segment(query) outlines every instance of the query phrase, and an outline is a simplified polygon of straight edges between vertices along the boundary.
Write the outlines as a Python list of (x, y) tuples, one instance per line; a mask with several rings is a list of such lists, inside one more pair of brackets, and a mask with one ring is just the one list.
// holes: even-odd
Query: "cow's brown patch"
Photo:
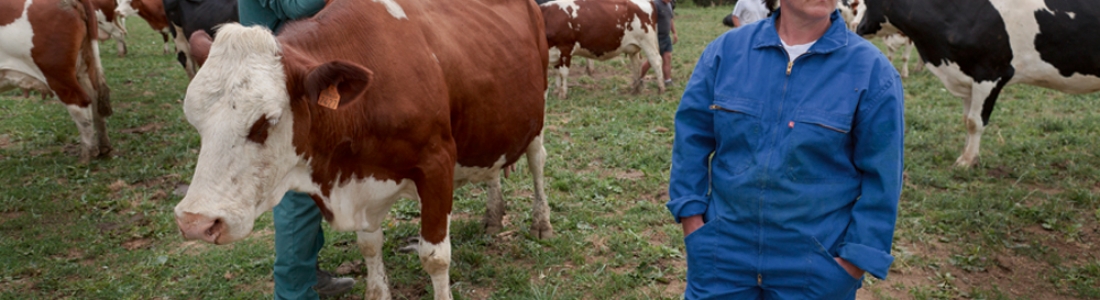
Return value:
[(310, 196), (320, 210), (325, 220), (331, 222), (333, 221), (334, 215), (332, 211), (325, 205), (323, 200), (319, 195), (311, 194)]
[(22, 16), (23, 12), (23, 8), (24, 2), (20, 1), (7, 1), (4, 6), (0, 7), (0, 26), (8, 25), (12, 23), (17, 19)]
[(250, 141), (263, 145), (268, 137), (271, 125), (271, 123), (267, 119), (266, 113), (254, 122), (249, 131), (247, 138)]

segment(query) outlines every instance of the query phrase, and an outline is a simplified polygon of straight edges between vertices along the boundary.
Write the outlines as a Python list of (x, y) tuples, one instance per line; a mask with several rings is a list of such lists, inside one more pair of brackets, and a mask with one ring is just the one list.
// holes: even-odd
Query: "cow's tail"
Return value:
[(88, 77), (94, 89), (95, 104), (96, 111), (100, 117), (106, 117), (113, 114), (109, 97), (110, 91), (103, 74), (103, 70), (98, 51), (98, 42), (95, 40), (98, 35), (98, 25), (95, 13), (95, 7), (91, 0), (79, 0), (84, 12), (84, 17), (87, 37), (83, 41), (81, 53), (83, 59), (87, 67)]

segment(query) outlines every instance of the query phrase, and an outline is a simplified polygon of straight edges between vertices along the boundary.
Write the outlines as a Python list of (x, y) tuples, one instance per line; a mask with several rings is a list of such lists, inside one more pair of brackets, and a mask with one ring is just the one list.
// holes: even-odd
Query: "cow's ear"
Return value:
[(194, 31), (189, 38), (189, 43), (191, 55), (197, 64), (199, 66), (203, 65), (208, 57), (213, 38), (203, 30)]
[(349, 104), (362, 96), (372, 82), (373, 72), (368, 69), (357, 64), (337, 60), (318, 65), (308, 72), (304, 82), (305, 92), (309, 100), (318, 105), (331, 109), (335, 109)]

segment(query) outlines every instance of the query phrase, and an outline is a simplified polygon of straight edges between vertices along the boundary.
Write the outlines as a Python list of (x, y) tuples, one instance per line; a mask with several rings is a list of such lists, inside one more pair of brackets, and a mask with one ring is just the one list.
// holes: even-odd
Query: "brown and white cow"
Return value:
[[(544, 3), (540, 5), (546, 24), (546, 37), (549, 49), (549, 77), (555, 70), (557, 74), (558, 97), (563, 99), (567, 97), (569, 69), (574, 56), (600, 60), (607, 60), (625, 54), (644, 53), (655, 73), (660, 92), (665, 90), (663, 75), (661, 71), (662, 61), (658, 43), (656, 28), (656, 12), (652, 2), (645, 0), (557, 0)], [(633, 85), (633, 92), (639, 92), (643, 84), (642, 79), (645, 74), (641, 74), (639, 68), (639, 74)]]
[[(288, 190), (310, 193), (333, 229), (357, 232), (359, 248), (367, 259), (367, 299), (390, 299), (382, 258), (384, 217), (399, 198), (419, 200), (421, 210), (421, 236), (417, 249), (423, 266), (432, 279), (436, 299), (451, 299), (448, 274), (451, 250), (449, 232), (453, 188), (468, 182), (489, 182), (490, 191), (486, 225), (488, 231), (499, 231), (504, 210), (499, 181), (501, 170), (525, 155), (535, 183), (532, 233), (539, 238), (553, 235), (542, 179), (545, 154), (541, 132), (544, 118), (547, 54), (541, 14), (533, 0), (489, 1), (378, 0), (374, 1), (334, 1), (313, 17), (285, 24), (276, 38), (266, 29), (232, 23), (220, 26), (205, 65), (190, 82), (183, 107), (188, 120), (201, 135), (201, 147), (190, 189), (175, 209), (178, 226), (185, 237), (223, 245), (248, 236), (258, 215), (271, 210)], [(202, 49), (202, 41), (192, 40), (192, 46)]]
[(127, 32), (125, 25), (125, 15), (118, 13), (117, 9), (119, 5), (116, 0), (91, 0), (95, 7), (95, 11), (98, 23), (98, 40), (103, 41), (110, 39), (115, 40), (117, 53), (118, 57), (125, 57), (127, 50), (125, 39)]
[(46, 94), (55, 94), (66, 106), (80, 132), (82, 145), (81, 162), (87, 162), (92, 158), (108, 155), (111, 150), (104, 119), (112, 113), (109, 100), (109, 91), (104, 78), (98, 52), (96, 17), (90, 0), (0, 0), (0, 91), (18, 88), (31, 89)]
[(166, 15), (165, 9), (162, 0), (118, 0), (118, 7), (116, 11), (123, 16), (131, 16), (136, 14), (146, 21), (152, 29), (162, 35), (164, 54), (172, 53), (169, 46), (169, 37), (172, 29)]

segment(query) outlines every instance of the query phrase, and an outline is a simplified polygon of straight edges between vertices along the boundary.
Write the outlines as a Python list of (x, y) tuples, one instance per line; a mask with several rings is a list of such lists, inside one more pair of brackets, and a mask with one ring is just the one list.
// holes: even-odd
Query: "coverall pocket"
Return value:
[(715, 161), (724, 169), (719, 171), (728, 172), (732, 175), (737, 175), (748, 169), (753, 163), (754, 154), (762, 135), (763, 130), (760, 117), (761, 106), (760, 102), (755, 100), (717, 95), (714, 102), (709, 108), (714, 112), (714, 124), (715, 138), (719, 145), (714, 156)]
[(689, 287), (694, 284), (697, 285), (707, 281), (713, 274), (715, 260), (714, 251), (715, 228), (719, 225), (720, 219), (716, 219), (708, 222), (698, 229), (684, 238), (687, 260), (687, 280)]
[(787, 138), (787, 145), (791, 146), (788, 156), (786, 170), (788, 177), (796, 181), (818, 181), (841, 180), (857, 177), (851, 158), (853, 154), (852, 140), (849, 134), (851, 130), (853, 115), (849, 114), (842, 114), (813, 110), (799, 110), (794, 119), (789, 125), (791, 132)]
[(808, 294), (811, 295), (810, 299), (843, 299), (859, 286), (861, 278), (854, 278), (835, 260), (835, 256), (832, 254), (813, 237), (813, 253), (808, 254), (806, 273)]

